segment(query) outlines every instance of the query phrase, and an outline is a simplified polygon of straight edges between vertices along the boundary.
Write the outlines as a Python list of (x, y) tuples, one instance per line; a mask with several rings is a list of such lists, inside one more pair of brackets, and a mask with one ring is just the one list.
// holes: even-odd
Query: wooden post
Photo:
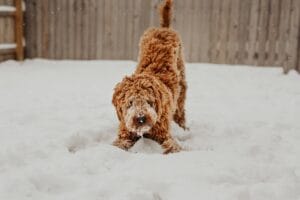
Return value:
[(23, 60), (24, 60), (24, 55), (23, 38), (23, 15), (22, 4), (22, 0), (16, 0), (15, 1), (14, 0), (16, 9), (15, 18), (15, 31), (16, 49), (16, 59), (20, 61)]
[[(300, 26), (297, 28), (299, 28), (298, 33), (298, 42), (297, 55), (297, 59), (296, 70), (300, 75)], [(299, 17), (299, 24), (300, 22), (300, 13), (298, 17)], [(300, 7), (300, 2), (299, 5)]]

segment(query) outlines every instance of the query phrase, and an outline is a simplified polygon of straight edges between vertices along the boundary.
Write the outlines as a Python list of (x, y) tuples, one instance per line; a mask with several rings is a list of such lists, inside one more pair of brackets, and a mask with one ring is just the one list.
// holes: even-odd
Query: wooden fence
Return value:
[(13, 59), (22, 60), (24, 59), (23, 44), (23, 17), (22, 0), (0, 0), (0, 61), (2, 60)]
[[(286, 71), (293, 68), (300, 70), (299, 53), (300, 41), (299, 43), (300, 0), (175, 0), (175, 16), (173, 25), (180, 33), (184, 42), (186, 60), (192, 62), (203, 62), (268, 66), (283, 66)], [(26, 56), (30, 58), (38, 57), (56, 59), (137, 59), (139, 37), (148, 26), (157, 26), (159, 17), (156, 8), (161, 0), (25, 0), (27, 9), (25, 17), (26, 27)]]

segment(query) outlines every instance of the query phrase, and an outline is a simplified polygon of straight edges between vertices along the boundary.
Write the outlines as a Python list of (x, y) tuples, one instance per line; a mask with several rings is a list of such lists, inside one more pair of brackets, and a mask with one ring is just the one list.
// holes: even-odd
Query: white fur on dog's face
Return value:
[[(157, 120), (157, 112), (156, 112), (154, 103), (151, 101), (140, 98), (132, 97), (129, 101), (127, 105), (125, 105), (124, 112), (125, 125), (129, 131), (136, 133), (140, 136), (142, 136), (150, 130), (156, 122)], [(145, 123), (141, 124), (138, 123), (138, 118), (140, 117), (145, 117)]]

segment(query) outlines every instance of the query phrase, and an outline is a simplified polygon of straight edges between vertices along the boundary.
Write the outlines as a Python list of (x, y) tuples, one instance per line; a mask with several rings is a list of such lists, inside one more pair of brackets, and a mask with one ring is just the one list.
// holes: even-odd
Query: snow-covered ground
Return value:
[(25, 199), (44, 200), (169, 200), (197, 199), (214, 200), (300, 200), (300, 76), (295, 72), (283, 76), (279, 68), (230, 67), (206, 64), (187, 64), (187, 79), (189, 86), (187, 101), (187, 115), (190, 132), (184, 132), (173, 123), (173, 133), (186, 150), (178, 154), (162, 155), (160, 147), (152, 141), (142, 140), (128, 153), (110, 145), (116, 134), (118, 123), (111, 100), (114, 85), (126, 74), (132, 73), (135, 63), (128, 61), (95, 61), (85, 62), (32, 60), (21, 64), (11, 61), (0, 64), (0, 200), (21, 200)]

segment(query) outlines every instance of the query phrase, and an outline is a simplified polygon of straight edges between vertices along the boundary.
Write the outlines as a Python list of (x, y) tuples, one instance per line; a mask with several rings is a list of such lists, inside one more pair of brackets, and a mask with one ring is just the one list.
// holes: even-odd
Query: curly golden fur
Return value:
[(182, 149), (173, 138), (170, 132), (170, 125), (172, 118), (181, 128), (186, 129), (185, 122), (185, 112), (184, 107), (187, 87), (185, 79), (185, 70), (182, 53), (181, 41), (177, 33), (170, 28), (172, 0), (166, 0), (161, 9), (161, 28), (151, 28), (145, 32), (140, 41), (140, 49), (138, 65), (133, 75), (124, 78), (115, 88), (112, 102), (116, 109), (117, 115), (120, 122), (118, 136), (113, 144), (127, 151), (131, 147), (142, 137), (150, 138), (159, 143), (165, 149), (164, 153), (178, 152)]

